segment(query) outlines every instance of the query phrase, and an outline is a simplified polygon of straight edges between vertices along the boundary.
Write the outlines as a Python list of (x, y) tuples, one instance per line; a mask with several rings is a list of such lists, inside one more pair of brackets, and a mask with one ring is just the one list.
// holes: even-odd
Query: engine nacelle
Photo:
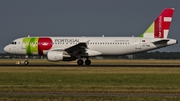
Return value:
[(65, 56), (64, 57), (64, 52), (62, 51), (49, 51), (47, 54), (47, 59), (50, 61), (56, 62), (57, 61), (62, 61)]

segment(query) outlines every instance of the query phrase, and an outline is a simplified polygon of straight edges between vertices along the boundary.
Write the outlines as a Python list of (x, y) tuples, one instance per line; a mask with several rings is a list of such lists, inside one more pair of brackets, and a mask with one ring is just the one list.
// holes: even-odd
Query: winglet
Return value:
[(139, 36), (140, 37), (156, 38), (167, 38), (170, 27), (170, 26), (172, 19), (174, 11), (174, 8), (167, 8), (162, 11), (162, 12), (156, 19), (149, 27), (144, 33)]

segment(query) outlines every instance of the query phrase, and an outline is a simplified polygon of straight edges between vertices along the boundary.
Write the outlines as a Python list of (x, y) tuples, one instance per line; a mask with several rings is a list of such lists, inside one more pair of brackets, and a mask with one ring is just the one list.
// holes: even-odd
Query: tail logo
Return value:
[(168, 34), (170, 27), (171, 22), (174, 9), (165, 9), (155, 21), (155, 27), (154, 38), (166, 38)]
[(159, 19), (159, 36), (157, 37), (163, 38), (164, 37), (162, 33), (162, 16), (160, 16)]
[(172, 17), (174, 12), (174, 8), (167, 8), (163, 10), (163, 11), (156, 19), (149, 27), (140, 37), (156, 38), (167, 38), (170, 27), (171, 21), (172, 21)]

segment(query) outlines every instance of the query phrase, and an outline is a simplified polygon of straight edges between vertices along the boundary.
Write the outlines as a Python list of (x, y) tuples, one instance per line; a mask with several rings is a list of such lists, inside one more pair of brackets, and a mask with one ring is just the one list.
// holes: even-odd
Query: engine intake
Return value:
[(61, 51), (49, 51), (47, 54), (47, 58), (49, 61), (58, 62), (56, 61), (61, 61), (65, 58), (68, 57), (72, 57), (69, 55), (65, 53), (67, 52)]

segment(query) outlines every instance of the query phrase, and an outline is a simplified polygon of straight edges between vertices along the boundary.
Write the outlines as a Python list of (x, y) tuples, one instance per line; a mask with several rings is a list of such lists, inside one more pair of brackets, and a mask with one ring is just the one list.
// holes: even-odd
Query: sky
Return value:
[[(162, 11), (165, 8), (173, 7), (175, 10), (172, 22), (170, 31), (168, 37), (179, 40), (180, 38), (180, 0), (0, 0), (0, 52), (4, 52), (3, 50), (4, 46), (12, 42), (15, 38), (25, 37), (29, 35), (34, 36), (100, 36), (105, 35), (105, 37), (112, 36), (138, 36), (142, 34)], [(167, 47), (160, 49), (154, 51), (179, 52), (180, 50), (180, 43), (175, 45)]]

